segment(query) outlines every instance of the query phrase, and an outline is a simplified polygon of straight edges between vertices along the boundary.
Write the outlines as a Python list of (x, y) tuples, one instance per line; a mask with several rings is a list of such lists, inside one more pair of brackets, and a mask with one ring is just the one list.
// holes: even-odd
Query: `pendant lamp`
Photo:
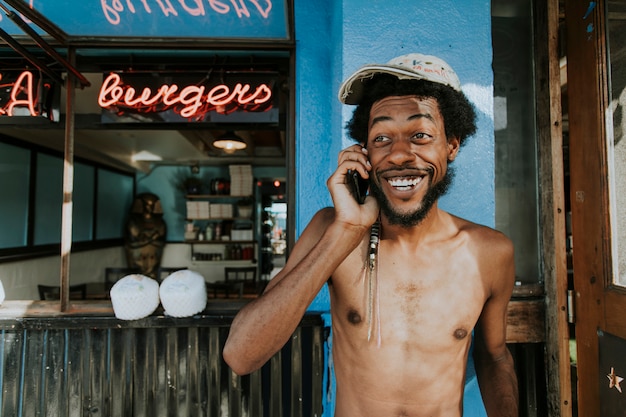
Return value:
[(231, 154), (238, 150), (244, 150), (247, 146), (243, 139), (237, 135), (232, 131), (228, 131), (220, 136), (213, 142), (213, 146), (217, 148), (222, 149), (226, 154)]

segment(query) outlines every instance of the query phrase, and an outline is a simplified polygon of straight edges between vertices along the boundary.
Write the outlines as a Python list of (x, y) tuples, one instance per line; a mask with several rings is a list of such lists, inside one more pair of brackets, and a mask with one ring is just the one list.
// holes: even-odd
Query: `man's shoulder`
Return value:
[(334, 221), (335, 217), (335, 207), (325, 207), (318, 210), (314, 215), (308, 225), (312, 225), (317, 228), (325, 228)]
[(318, 210), (315, 215), (315, 217), (322, 217), (325, 221), (330, 221), (334, 220), (335, 214), (335, 208), (331, 206), (327, 206)]
[(486, 249), (490, 249), (494, 247), (505, 249), (509, 247), (512, 249), (512, 240), (503, 233), (491, 227), (468, 220), (451, 214), (451, 216), (457, 226), (460, 233), (466, 234), (468, 238), (472, 240), (473, 243), (479, 244), (479, 247), (485, 247)]
[(481, 270), (486, 272), (483, 276), (491, 290), (489, 291), (505, 294), (504, 299), (510, 298), (510, 291), (515, 277), (514, 256), (514, 247), (511, 239), (501, 232), (493, 228), (466, 220), (457, 218), (459, 223), (459, 233), (464, 235), (465, 243), (465, 247), (474, 255), (474, 259), (481, 265)]
[(328, 226), (334, 221), (335, 215), (335, 211), (334, 207), (324, 207), (326, 208), (319, 209), (313, 216), (306, 227), (301, 236), (300, 239), (305, 238), (310, 238), (319, 239)]

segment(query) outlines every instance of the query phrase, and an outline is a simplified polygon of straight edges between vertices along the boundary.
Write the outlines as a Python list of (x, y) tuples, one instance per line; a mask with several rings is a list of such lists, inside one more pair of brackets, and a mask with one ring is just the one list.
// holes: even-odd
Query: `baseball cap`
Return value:
[(452, 88), (457, 91), (461, 91), (461, 86), (458, 77), (455, 72), (446, 62), (439, 58), (431, 55), (426, 55), (418, 53), (411, 53), (394, 58), (386, 64), (368, 64), (363, 66), (343, 82), (339, 90), (339, 100), (345, 104), (358, 104), (363, 96), (363, 82), (372, 78), (378, 74), (389, 74), (394, 75), (402, 80), (417, 80), (421, 79), (450, 86)]

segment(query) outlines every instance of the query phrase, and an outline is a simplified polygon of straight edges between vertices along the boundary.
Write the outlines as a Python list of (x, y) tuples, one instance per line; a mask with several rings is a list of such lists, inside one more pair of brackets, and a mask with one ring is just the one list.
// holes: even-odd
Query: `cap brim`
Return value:
[[(405, 69), (407, 67), (389, 65), (373, 64), (369, 64), (362, 67), (358, 70), (342, 83), (339, 90), (338, 97), (339, 101), (345, 104), (352, 105), (357, 105), (361, 101), (363, 94), (363, 80), (372, 78), (378, 74), (388, 74), (393, 75), (400, 79), (412, 79), (417, 80), (422, 79), (429, 80), (429, 78), (413, 71)], [(461, 87), (447, 83), (443, 83), (458, 91)], [(430, 80), (436, 83), (437, 81)]]

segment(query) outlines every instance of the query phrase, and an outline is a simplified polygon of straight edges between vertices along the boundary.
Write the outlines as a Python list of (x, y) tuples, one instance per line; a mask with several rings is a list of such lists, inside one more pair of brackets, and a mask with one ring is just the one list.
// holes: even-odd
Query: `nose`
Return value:
[(414, 159), (416, 155), (412, 151), (412, 144), (407, 140), (398, 140), (393, 143), (390, 149), (389, 161), (397, 165), (401, 165)]

